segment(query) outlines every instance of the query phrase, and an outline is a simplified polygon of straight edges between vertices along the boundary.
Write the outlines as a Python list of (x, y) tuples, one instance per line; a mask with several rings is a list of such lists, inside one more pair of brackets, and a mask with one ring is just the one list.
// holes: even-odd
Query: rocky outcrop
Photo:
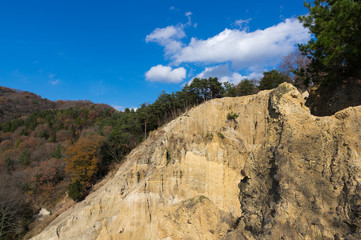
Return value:
[(348, 108), (329, 117), (316, 117), (311, 115), (299, 92), (291, 84), (282, 84), (276, 89), (245, 97), (216, 99), (198, 106), (154, 133), (129, 155), (114, 178), (84, 200), (61, 215), (34, 239), (244, 239), (359, 239), (361, 226), (361, 106)]

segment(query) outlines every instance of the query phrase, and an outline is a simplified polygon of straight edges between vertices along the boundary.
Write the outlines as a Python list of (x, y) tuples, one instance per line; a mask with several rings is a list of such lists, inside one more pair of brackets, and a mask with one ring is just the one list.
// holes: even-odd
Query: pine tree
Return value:
[(309, 14), (303, 16), (299, 16), (299, 20), (307, 27), (314, 36), (307, 44), (299, 45), (300, 50), (306, 55), (311, 57), (311, 63), (307, 71), (311, 74), (312, 81), (317, 83), (326, 79), (331, 80), (340, 80), (348, 76), (360, 73), (361, 57), (361, 2), (358, 0), (315, 0), (313, 4), (309, 3), (305, 3), (305, 7), (309, 8)]

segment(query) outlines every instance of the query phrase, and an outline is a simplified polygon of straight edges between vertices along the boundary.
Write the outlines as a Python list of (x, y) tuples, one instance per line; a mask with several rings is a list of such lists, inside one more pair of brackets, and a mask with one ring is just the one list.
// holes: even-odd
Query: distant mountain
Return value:
[[(39, 111), (45, 110), (56, 109), (67, 109), (72, 107), (76, 107), (80, 108), (93, 106), (95, 104), (88, 100), (82, 101), (63, 101), (61, 100), (56, 102), (52, 101), (30, 92), (18, 90), (0, 86), (0, 123), (10, 120)], [(109, 105), (103, 104), (96, 104), (106, 109), (113, 109)]]

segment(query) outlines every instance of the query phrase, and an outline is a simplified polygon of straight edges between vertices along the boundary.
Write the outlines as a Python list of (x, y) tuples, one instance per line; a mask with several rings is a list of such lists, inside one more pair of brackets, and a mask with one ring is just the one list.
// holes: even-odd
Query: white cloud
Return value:
[(146, 40), (147, 42), (151, 41), (161, 43), (159, 44), (163, 44), (163, 42), (168, 40), (172, 38), (175, 39), (180, 39), (184, 37), (186, 35), (185, 34), (182, 27), (181, 26), (177, 27), (173, 26), (168, 26), (164, 28), (157, 28), (150, 34), (146, 36)]
[[(127, 108), (120, 105), (112, 105), (112, 107), (118, 111), (124, 112), (123, 111)], [(127, 109), (137, 111), (138, 109), (138, 107), (131, 107)]]
[(228, 64), (223, 64), (221, 65), (209, 67), (206, 67), (204, 71), (196, 75), (197, 78), (203, 78), (216, 77), (220, 78), (224, 76), (228, 76), (231, 75), (232, 72), (230, 71), (229, 66)]
[(192, 12), (186, 12), (185, 15), (188, 19), (188, 21), (186, 25), (191, 25), (192, 24), (191, 19)]
[(60, 80), (58, 79), (56, 80), (52, 80), (51, 79), (50, 84), (54, 85), (54, 86), (59, 84), (60, 82)]
[(112, 105), (113, 108), (119, 111), (121, 111), (125, 108), (123, 106), (119, 105)]
[(49, 74), (49, 76), (48, 76), (50, 80), (49, 81), (50, 84), (54, 86), (59, 84), (60, 82), (60, 80), (58, 79), (54, 79), (56, 75), (57, 74), (51, 74), (53, 73)]
[[(146, 42), (155, 42), (159, 44), (164, 47), (165, 54), (168, 56), (172, 56), (181, 50), (184, 44), (180, 41), (180, 40), (186, 36), (185, 31), (184, 33), (184, 28), (191, 26), (192, 24), (191, 18), (192, 12), (185, 12), (185, 16), (186, 16), (188, 20), (187, 23), (181, 23), (175, 26), (171, 25), (163, 28), (156, 28), (153, 32), (146, 36)], [(197, 24), (192, 25), (196, 28)]]
[(205, 40), (199, 40), (193, 37), (188, 45), (183, 47), (176, 52), (172, 57), (175, 63), (215, 63), (232, 62), (233, 66), (239, 69), (248, 67), (254, 65), (264, 65), (273, 66), (278, 63), (280, 57), (286, 55), (294, 49), (296, 43), (302, 43), (308, 41), (311, 35), (308, 32), (297, 19), (287, 19), (286, 21), (274, 26), (268, 28), (264, 30), (258, 30), (254, 32), (248, 32), (235, 29), (226, 29), (217, 35)]
[(159, 44), (165, 48), (165, 51), (166, 55), (171, 55), (175, 53), (181, 49), (182, 48), (182, 44), (179, 40), (184, 37), (185, 37), (185, 34), (183, 29), (183, 25), (178, 25), (180, 26), (170, 26), (163, 28), (157, 28), (150, 34), (146, 36), (146, 42), (155, 42)]
[[(205, 40), (192, 38), (189, 44), (185, 45), (181, 40), (185, 36), (184, 27), (186, 25), (181, 24), (177, 26), (170, 26), (163, 28), (158, 28), (146, 37), (146, 42), (156, 42), (164, 47), (166, 55), (171, 57), (175, 64), (188, 63), (202, 63), (209, 64), (231, 62), (234, 68), (241, 69), (256, 65), (263, 66), (276, 66), (279, 62), (280, 57), (284, 56), (294, 50), (296, 43), (304, 43), (308, 41), (311, 35), (308, 32), (298, 20), (294, 18), (290, 18), (274, 26), (265, 29), (252, 32), (247, 32), (246, 30), (234, 29), (227, 29), (216, 35)], [(234, 23), (242, 26), (251, 19), (238, 20)], [(190, 19), (191, 13), (189, 12), (185, 14)]]
[(243, 80), (247, 79), (250, 80), (254, 80), (258, 81), (259, 80), (263, 77), (263, 73), (258, 72), (254, 72), (248, 75), (242, 75), (236, 72), (233, 72), (231, 76), (225, 76), (220, 78), (220, 82), (225, 83), (223, 82), (228, 82), (232, 83), (236, 85), (237, 84)]
[(238, 84), (241, 81), (245, 79), (254, 80), (258, 80), (262, 78), (263, 76), (263, 71), (253, 72), (247, 75), (243, 75), (237, 72), (232, 72), (229, 67), (229, 64), (221, 64), (223, 65), (219, 65), (211, 67), (206, 67), (204, 71), (196, 75), (197, 78), (203, 78), (216, 77), (218, 78), (220, 82), (224, 83), (225, 82), (229, 82), (234, 84)]
[(173, 69), (169, 66), (157, 65), (158, 66), (154, 66), (145, 74), (146, 80), (153, 82), (174, 83), (179, 83), (183, 81), (185, 79), (186, 75), (186, 69), (182, 67)]
[(239, 29), (243, 30), (248, 31), (248, 24), (251, 20), (251, 18), (249, 18), (244, 20), (242, 19), (236, 20), (234, 23), (234, 25), (238, 27)]
[[(262, 30), (257, 30), (253, 32), (248, 31), (247, 24), (252, 19), (238, 20), (234, 22), (233, 27), (237, 25), (239, 29), (226, 29), (219, 33), (207, 39), (198, 39), (193, 37), (187, 44), (181, 40), (186, 36), (184, 29), (189, 26), (192, 26), (191, 19), (192, 12), (186, 12), (185, 15), (188, 19), (188, 23), (162, 28), (158, 28), (146, 37), (146, 42), (155, 42), (164, 47), (165, 56), (171, 60), (170, 65), (191, 64), (201, 64), (207, 66), (203, 72), (199, 73), (196, 77), (202, 78), (217, 77), (222, 82), (228, 81), (236, 84), (245, 79), (260, 80), (263, 76), (263, 72), (273, 68), (279, 64), (282, 57), (287, 55), (295, 49), (297, 43), (306, 43), (310, 38), (310, 34), (296, 18), (289, 18), (278, 24)], [(186, 70), (182, 67), (174, 69), (160, 65), (150, 68), (145, 77), (148, 81), (171, 82), (181, 82), (186, 76)], [(240, 69), (246, 75), (239, 73)]]

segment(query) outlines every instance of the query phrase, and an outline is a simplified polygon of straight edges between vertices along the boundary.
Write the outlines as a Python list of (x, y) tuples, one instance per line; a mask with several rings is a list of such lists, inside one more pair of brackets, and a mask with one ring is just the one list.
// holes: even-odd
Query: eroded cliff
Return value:
[[(357, 239), (361, 237), (361, 106), (348, 108), (328, 117), (316, 117), (311, 115), (299, 93), (292, 85), (282, 84), (276, 89), (245, 97), (216, 99), (205, 103), (193, 109), (154, 133), (130, 154), (114, 178), (84, 200), (61, 215), (34, 239), (223, 239)], [(239, 114), (236, 118), (226, 117), (230, 113)]]

